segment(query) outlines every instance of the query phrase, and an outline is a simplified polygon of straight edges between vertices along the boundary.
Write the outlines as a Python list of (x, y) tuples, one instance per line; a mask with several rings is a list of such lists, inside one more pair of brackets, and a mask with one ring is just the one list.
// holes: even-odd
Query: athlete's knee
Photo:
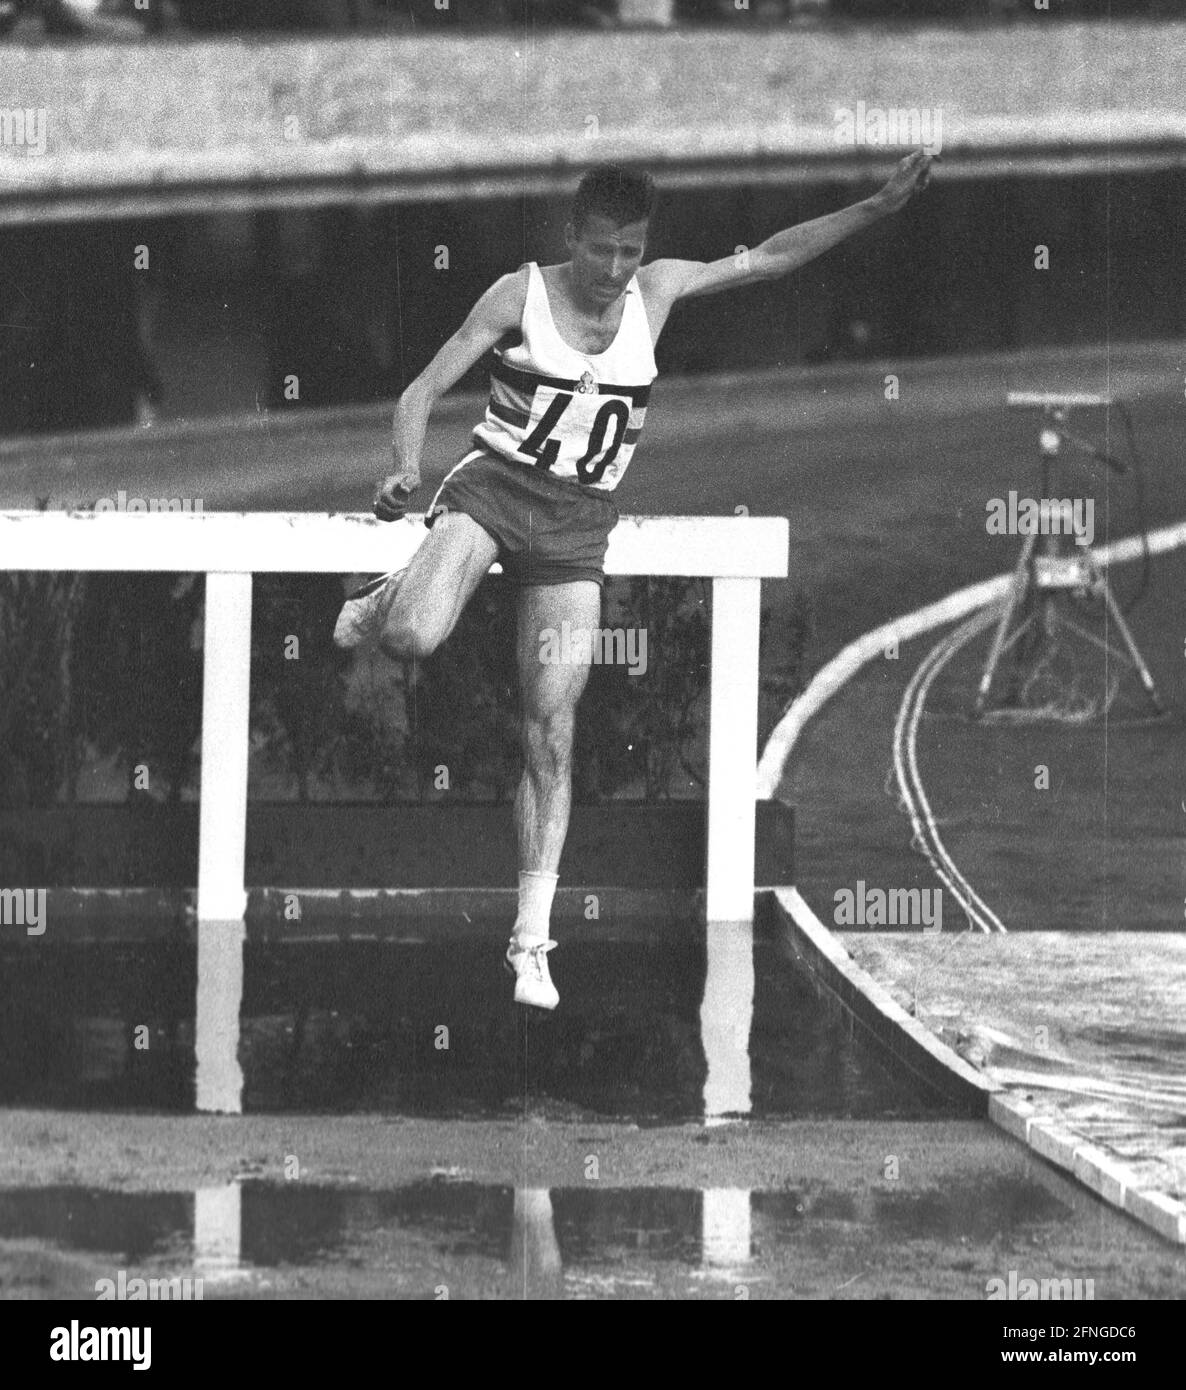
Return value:
[(530, 769), (534, 772), (552, 776), (566, 775), (571, 768), (574, 730), (575, 725), (573, 711), (555, 711), (546, 715), (529, 715), (524, 718), (522, 732), (524, 757)]
[(398, 597), (386, 617), (379, 639), (379, 645), (386, 655), (397, 660), (424, 660), (435, 652), (447, 634), (440, 622), (424, 619), (405, 605), (400, 604)]

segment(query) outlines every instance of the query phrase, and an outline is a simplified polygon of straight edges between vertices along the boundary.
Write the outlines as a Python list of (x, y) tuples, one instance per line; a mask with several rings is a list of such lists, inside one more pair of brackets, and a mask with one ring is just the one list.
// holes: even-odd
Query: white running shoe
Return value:
[(516, 976), (514, 1002), (547, 1010), (555, 1009), (559, 1001), (559, 996), (550, 976), (545, 954), (558, 944), (553, 940), (526, 938), (511, 936), (506, 958), (507, 966)]
[(376, 576), (359, 587), (347, 598), (336, 622), (333, 639), (338, 648), (350, 649), (363, 645), (373, 645), (381, 633), (383, 624), (399, 586), (399, 581), (406, 572), (406, 569)]

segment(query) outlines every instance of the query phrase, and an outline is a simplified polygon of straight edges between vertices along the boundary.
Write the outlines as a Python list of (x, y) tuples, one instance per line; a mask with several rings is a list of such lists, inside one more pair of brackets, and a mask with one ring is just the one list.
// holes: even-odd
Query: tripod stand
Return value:
[[(1054, 644), (1058, 631), (1064, 628), (1135, 670), (1156, 715), (1165, 714), (1156, 686), (1100, 565), (1086, 548), (1074, 554), (1064, 553), (1062, 545), (1063, 526), (1050, 524), (1043, 535), (1032, 529), (1025, 538), (1005, 605), (995, 632), (974, 702), (973, 717), (1015, 720), (1061, 714), (1057, 709), (1036, 712), (1020, 703), (989, 706), (989, 700), (1002, 658), (1011, 651), (1035, 659)], [(1013, 408), (1037, 408), (1043, 412), (1039, 443), (1041, 466), (1041, 513), (1053, 524), (1057, 507), (1059, 520), (1064, 520), (1067, 504), (1055, 500), (1051, 483), (1063, 443), (1074, 446), (1121, 474), (1127, 470), (1122, 463), (1063, 427), (1071, 409), (1111, 405), (1111, 399), (1103, 395), (1009, 392), (1006, 403)], [(1067, 595), (1101, 600), (1122, 641), (1120, 648), (1075, 623), (1064, 611)], [(1013, 684), (1015, 695), (1018, 677), (1015, 668)]]

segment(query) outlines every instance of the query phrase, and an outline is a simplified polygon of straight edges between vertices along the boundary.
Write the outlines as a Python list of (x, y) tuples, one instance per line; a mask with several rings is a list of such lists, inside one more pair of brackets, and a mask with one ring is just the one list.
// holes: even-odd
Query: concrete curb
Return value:
[(931, 1088), (980, 1116), (987, 1115), (990, 1098), (1001, 1088), (940, 1042), (928, 1027), (909, 1015), (878, 982), (853, 961), (795, 888), (778, 888), (772, 893), (784, 931), (788, 932), (792, 951), (803, 966), (858, 1021), (879, 1046)]
[(1149, 1187), (1146, 1179), (1110, 1154), (1057, 1121), (1039, 1116), (1032, 1104), (1004, 1092), (998, 1092), (989, 1099), (988, 1118), (1010, 1134), (1024, 1142), (1039, 1155), (1085, 1185), (1105, 1201), (1173, 1243), (1186, 1246), (1186, 1203)]
[(1009, 1092), (989, 1075), (976, 1070), (901, 1007), (886, 989), (855, 963), (794, 887), (773, 889), (778, 915), (797, 959), (870, 1035), (877, 1045), (928, 1085), (985, 1118), (1108, 1203), (1172, 1243), (1186, 1246), (1186, 1203), (1148, 1186), (1147, 1179), (1057, 1119), (1041, 1116), (1030, 1102)]

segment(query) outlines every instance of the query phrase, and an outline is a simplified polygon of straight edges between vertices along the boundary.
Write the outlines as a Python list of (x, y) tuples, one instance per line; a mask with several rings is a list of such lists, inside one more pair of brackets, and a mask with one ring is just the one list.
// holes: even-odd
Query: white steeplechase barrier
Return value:
[[(409, 560), (428, 533), (417, 517), (386, 525), (366, 515), (196, 512), (125, 513), (0, 511), (0, 569), (40, 571), (198, 572), (206, 575), (199, 866), (197, 890), (200, 982), (197, 1019), (200, 1109), (238, 1111), (242, 1079), (236, 1059), (245, 888), (252, 581), (253, 573), (348, 573), (397, 569)], [(760, 595), (762, 578), (784, 578), (788, 572), (788, 522), (780, 517), (623, 517), (610, 537), (606, 574), (705, 577), (714, 581), (710, 687), (706, 912), (710, 921), (753, 923)]]

